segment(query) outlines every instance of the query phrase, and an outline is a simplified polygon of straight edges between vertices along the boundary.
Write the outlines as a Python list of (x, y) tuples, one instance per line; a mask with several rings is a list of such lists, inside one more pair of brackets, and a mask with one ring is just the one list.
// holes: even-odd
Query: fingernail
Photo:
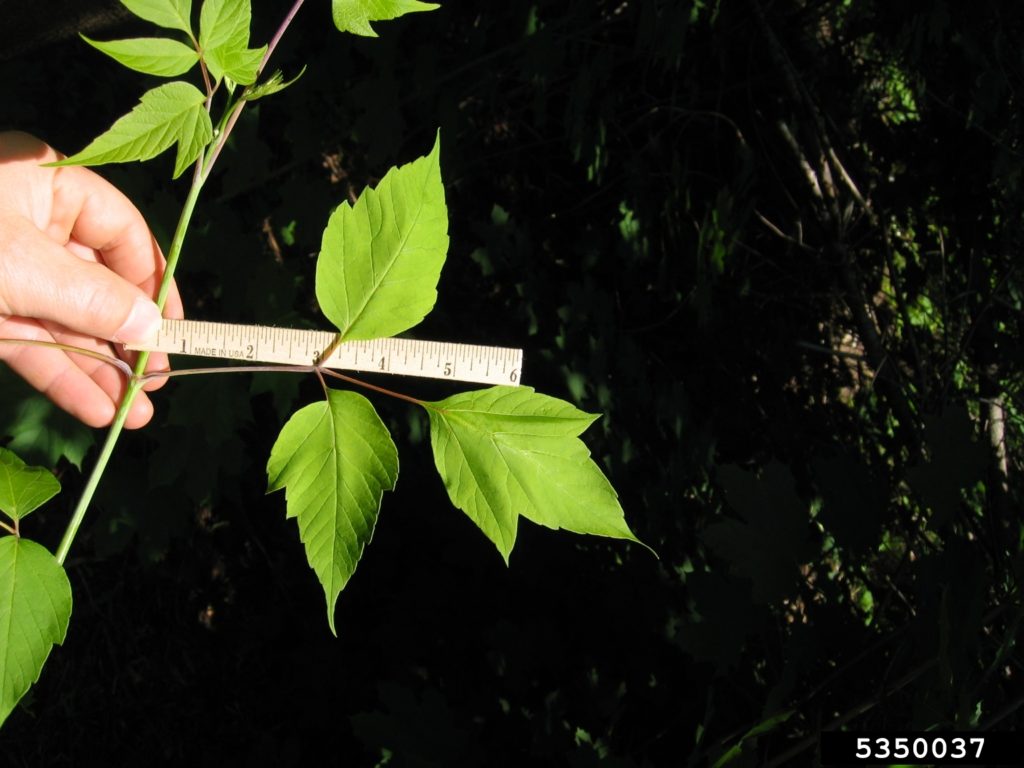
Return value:
[(127, 319), (120, 329), (114, 334), (113, 341), (125, 343), (142, 343), (152, 340), (160, 329), (162, 319), (160, 311), (154, 302), (141, 298), (137, 298)]

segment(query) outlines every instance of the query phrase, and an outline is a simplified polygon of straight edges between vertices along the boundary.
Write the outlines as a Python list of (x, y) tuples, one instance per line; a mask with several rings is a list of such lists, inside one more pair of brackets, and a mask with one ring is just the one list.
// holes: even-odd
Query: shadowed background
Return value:
[[(339, 599), (335, 640), (282, 495), (265, 496), (265, 462), (275, 435), (291, 410), (317, 397), (318, 382), (288, 375), (226, 376), (173, 381), (158, 394), (155, 424), (123, 441), (68, 565), (76, 602), (67, 640), (0, 735), (7, 765), (178, 764), (303, 766), (326, 752), (341, 766), (524, 766), (814, 765), (819, 728), (1020, 728), (1024, 689), (1015, 645), (1021, 617), (1021, 209), (1020, 36), (1024, 10), (1015, 4), (934, 2), (576, 0), (490, 4), (448, 1), (441, 10), (379, 25), (377, 41), (337, 34), (326, 3), (307, 3), (271, 64), (301, 78), (290, 90), (249, 107), (202, 198), (178, 273), (188, 315), (200, 319), (322, 328), (313, 293), (314, 260), (329, 211), (398, 164), (427, 153), (439, 125), (452, 240), (435, 310), (414, 333), (424, 338), (525, 347), (524, 382), (603, 416), (584, 438), (619, 492), (630, 526), (661, 558), (632, 545), (522, 526), (510, 566), (449, 502), (432, 466), (425, 416), (375, 397), (400, 449), (401, 472), (357, 573)], [(80, 28), (101, 39), (154, 33), (109, 5), (0, 3), (0, 127), (26, 129), (66, 152), (77, 151), (133, 105), (150, 84), (66, 33)], [(30, 519), (33, 538), (54, 547), (100, 436), (71, 423), (4, 372), (0, 376), (0, 436), (25, 459), (57, 468), (65, 493)], [(185, 189), (168, 158), (100, 170), (136, 202), (166, 245)], [(255, 7), (254, 43), (267, 41), (289, 4), (269, 1)], [(444, 397), (459, 387), (411, 380), (388, 383), (420, 398)]]

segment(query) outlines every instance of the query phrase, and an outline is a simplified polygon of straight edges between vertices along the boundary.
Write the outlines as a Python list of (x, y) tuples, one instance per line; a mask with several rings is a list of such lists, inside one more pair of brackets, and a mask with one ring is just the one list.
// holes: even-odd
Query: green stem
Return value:
[[(102, 448), (68, 524), (56, 553), (56, 558), (62, 566), (87, 511), (121, 433), (134, 400), (143, 387), (142, 377), (149, 357), (149, 352), (140, 352), (124, 395), (109, 429)], [(205, 173), (196, 173), (181, 212), (172, 242), (168, 252), (166, 265), (156, 301), (162, 311), (173, 282), (173, 277), (192, 215), (205, 179)], [(201, 166), (205, 158), (201, 155), (197, 163)]]
[[(156, 301), (157, 305), (162, 311), (165, 305), (167, 296), (173, 284), (173, 277), (192, 215), (205, 179), (205, 174), (197, 174), (194, 180), (184, 203), (168, 254), (165, 270)], [(144, 370), (145, 364), (143, 360), (141, 368), (137, 362), (135, 373), (140, 376)], [(202, 153), (197, 162), (201, 167), (204, 162)], [(140, 356), (140, 360), (144, 355), (148, 357), (148, 353), (142, 352)]]
[[(149, 352), (140, 352), (135, 365), (124, 396), (118, 408), (97, 461), (91, 473), (62, 538), (56, 554), (57, 561), (63, 565), (125, 423), (131, 406), (143, 385), (142, 379), (149, 356)], [(192, 215), (201, 189), (229, 136), (245, 104), (244, 98), (227, 110), (229, 116), (223, 130), (209, 153), (203, 152), (198, 158), (192, 184), (182, 209), (167, 257), (166, 265), (156, 302), (162, 312), (173, 283), (173, 277)], [(296, 0), (271, 42), (259, 68), (261, 73), (280, 39), (303, 4), (304, 0)]]
[(125, 395), (113, 421), (99, 455), (76, 507), (68, 524), (56, 553), (57, 562), (63, 565), (71, 546), (84, 518), (89, 505), (98, 486), (122, 430), (132, 403), (136, 395), (141, 389), (141, 383), (130, 379)]

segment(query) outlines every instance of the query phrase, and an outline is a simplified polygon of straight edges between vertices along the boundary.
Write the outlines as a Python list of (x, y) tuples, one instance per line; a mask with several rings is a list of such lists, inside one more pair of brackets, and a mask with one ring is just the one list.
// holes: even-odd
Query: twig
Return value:
[[(68, 523), (55, 555), (58, 562), (63, 565), (126, 422), (134, 399), (142, 389), (142, 379), (148, 359), (148, 352), (140, 352), (137, 358), (132, 374), (96, 461)], [(233, 109), (227, 124), (217, 140), (211, 153), (201, 152), (196, 162), (196, 172), (181, 211), (169, 251), (156, 301), (159, 308), (163, 309), (173, 284), (173, 277), (192, 215), (201, 190), (245, 104), (243, 97)], [(260, 65), (259, 73), (266, 64), (270, 54), (302, 5), (304, 0), (297, 0), (279, 28)]]
[[(241, 114), (247, 102), (243, 91), (242, 96), (234, 107), (225, 125), (223, 132), (214, 146), (208, 161), (204, 167), (204, 174), (207, 176), (218, 158)], [(294, 4), (275, 33), (257, 70), (257, 77), (262, 73), (283, 35), (290, 25), (303, 4), (304, 0), (297, 0)]]
[(428, 407), (428, 403), (406, 395), (348, 376), (326, 368), (317, 367), (317, 370), (328, 376), (390, 396), (399, 399), (424, 407)]
[(130, 379), (134, 374), (130, 366), (124, 361), (119, 358), (96, 351), (55, 342), (49, 342), (44, 340), (0, 338), (0, 344), (23, 345), (49, 348), (82, 355), (98, 360), (116, 367)]
[(310, 373), (315, 371), (315, 366), (291, 365), (261, 365), (257, 366), (224, 366), (183, 369), (172, 369), (150, 372), (138, 377), (142, 382), (160, 378), (166, 378), (195, 375), (230, 373), (256, 373), (260, 372), (281, 373)]
[(269, 44), (266, 52), (258, 67), (257, 74), (261, 74), (285, 32), (294, 19), (297, 13), (303, 4), (304, 0), (296, 0), (292, 8), (288, 13)]

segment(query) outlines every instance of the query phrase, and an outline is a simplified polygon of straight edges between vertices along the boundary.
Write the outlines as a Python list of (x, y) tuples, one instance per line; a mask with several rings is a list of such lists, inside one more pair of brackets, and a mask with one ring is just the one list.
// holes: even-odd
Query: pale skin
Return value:
[[(123, 194), (97, 174), (82, 167), (47, 168), (40, 165), (64, 157), (38, 139), (20, 132), (0, 132), (0, 338), (52, 341), (134, 361), (121, 344), (150, 340), (159, 328), (160, 312), (154, 302), (166, 262), (141, 213)], [(126, 387), (125, 375), (115, 367), (94, 358), (57, 349), (38, 346), (1, 343), (0, 359), (56, 404), (89, 426), (100, 427), (110, 424)], [(153, 416), (153, 404), (143, 391), (134, 401), (125, 424), (128, 429), (144, 426)], [(169, 292), (164, 314), (168, 317), (182, 318), (182, 305), (176, 288)], [(151, 354), (146, 371), (168, 369), (166, 355)], [(161, 387), (163, 378), (149, 380), (143, 389), (150, 391)]]

